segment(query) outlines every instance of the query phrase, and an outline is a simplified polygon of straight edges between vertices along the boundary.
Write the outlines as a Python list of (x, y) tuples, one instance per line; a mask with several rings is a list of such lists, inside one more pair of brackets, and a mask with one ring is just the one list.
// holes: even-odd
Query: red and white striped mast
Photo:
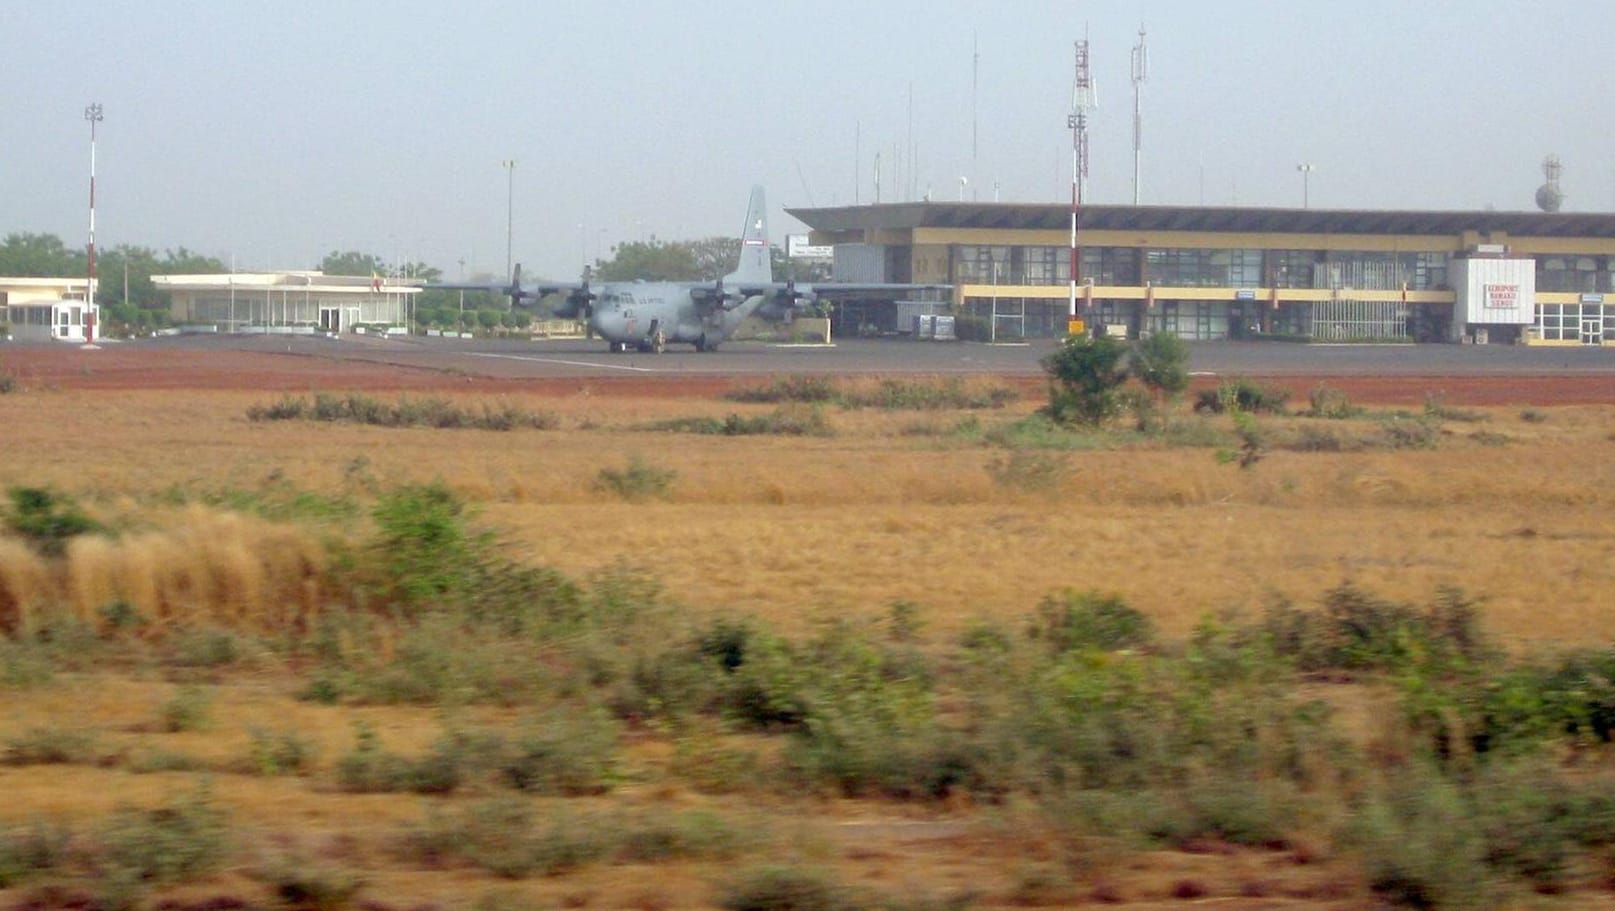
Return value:
[(95, 196), (96, 124), (103, 120), (103, 109), (99, 103), (93, 103), (84, 110), (84, 119), (89, 122), (91, 131), (90, 154), (88, 264), (88, 283), (86, 295), (86, 309), (84, 318), (85, 340), (84, 348), (95, 348), (95, 301), (96, 279), (95, 218)]
[(1089, 67), (1089, 41), (1085, 38), (1075, 42), (1075, 71), (1071, 111), (1068, 115), (1067, 124), (1072, 131), (1072, 172), (1068, 320), (1074, 322), (1077, 317), (1077, 291), (1080, 280), (1080, 256), (1078, 242), (1079, 213), (1082, 197), (1083, 184), (1088, 174), (1087, 111), (1098, 105)]

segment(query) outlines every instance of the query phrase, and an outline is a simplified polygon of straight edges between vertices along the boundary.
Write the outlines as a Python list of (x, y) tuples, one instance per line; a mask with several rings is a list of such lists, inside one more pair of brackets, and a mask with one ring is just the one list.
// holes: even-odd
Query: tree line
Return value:
[[(162, 251), (138, 245), (121, 245), (97, 251), (98, 299), (103, 311), (103, 321), (137, 330), (163, 325), (170, 303), (152, 280), (153, 275), (226, 273), (230, 270), (222, 260), (181, 247)], [(612, 247), (610, 258), (600, 257), (588, 266), (592, 279), (604, 281), (712, 281), (735, 268), (739, 239), (726, 236), (684, 241), (657, 240), (626, 242)], [(9, 234), (0, 243), (0, 277), (81, 277), (88, 273), (88, 249), (69, 247), (54, 234), (20, 232)], [(427, 324), (468, 328), (515, 325), (508, 298), (497, 293), (429, 290), (415, 298), (417, 318)], [(403, 277), (416, 283), (442, 282), (443, 271), (421, 262), (397, 263), (370, 252), (332, 250), (314, 268), (329, 275)], [(794, 265), (776, 248), (771, 249), (775, 277), (812, 281), (828, 279), (828, 264)]]

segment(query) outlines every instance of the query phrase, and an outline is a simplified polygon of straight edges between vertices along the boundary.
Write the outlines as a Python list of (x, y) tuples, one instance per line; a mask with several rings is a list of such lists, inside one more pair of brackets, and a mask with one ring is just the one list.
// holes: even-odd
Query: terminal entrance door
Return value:
[(1601, 315), (1586, 316), (1584, 315), (1581, 322), (1580, 342), (1585, 345), (1598, 345), (1602, 343), (1603, 335), (1603, 328)]
[(341, 307), (326, 307), (322, 306), (319, 310), (319, 326), (322, 331), (333, 332), (341, 332), (343, 328), (343, 312)]

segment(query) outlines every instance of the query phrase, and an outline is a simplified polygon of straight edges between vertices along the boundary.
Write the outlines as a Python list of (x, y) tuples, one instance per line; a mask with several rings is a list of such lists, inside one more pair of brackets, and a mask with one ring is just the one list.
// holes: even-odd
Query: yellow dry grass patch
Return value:
[[(129, 600), (165, 623), (198, 619), (272, 627), (304, 617), (320, 597), (309, 585), (321, 559), (316, 533), (208, 510), (164, 514), (151, 503), (163, 491), (256, 490), (273, 481), (322, 492), (441, 479), (470, 500), (521, 556), (579, 576), (624, 563), (648, 569), (694, 610), (742, 609), (788, 625), (832, 613), (880, 614), (895, 599), (917, 602), (929, 623), (949, 630), (979, 618), (1018, 618), (1049, 592), (1068, 586), (1117, 592), (1176, 635), (1209, 611), (1256, 610), (1277, 596), (1306, 603), (1346, 579), (1389, 597), (1420, 601), (1447, 585), (1487, 600), (1487, 625), (1514, 644), (1609, 640), (1615, 629), (1604, 595), (1615, 588), (1610, 512), (1615, 503), (1610, 407), (1538, 409), (1548, 420), (1524, 422), (1516, 409), (1491, 409), (1482, 423), (1449, 422), (1442, 447), (1431, 451), (1272, 452), (1248, 472), (1218, 462), (1209, 449), (1136, 448), (1054, 454), (1066, 472), (1059, 489), (1030, 495), (997, 485), (987, 468), (999, 454), (944, 431), (964, 414), (827, 410), (834, 437), (713, 437), (645, 431), (644, 424), (674, 417), (769, 413), (773, 407), (714, 400), (506, 397), (499, 401), (559, 416), (563, 430), (502, 432), (247, 421), (246, 408), (272, 399), (242, 392), (47, 394), (0, 398), (0, 423), (7, 427), (6, 477), (78, 493), (97, 514), (137, 519), (155, 530), (74, 544), (66, 594), (82, 616), (113, 599)], [(0, 540), (0, 623), (50, 595), (50, 576), (13, 541)], [(634, 459), (676, 473), (666, 499), (629, 504), (594, 485), (601, 468), (624, 468)], [(1514, 441), (1491, 447), (1466, 440), (1480, 430)], [(1030, 409), (975, 414), (989, 426)], [(83, 452), (118, 453), (85, 465)], [(909, 433), (917, 420), (934, 431)]]

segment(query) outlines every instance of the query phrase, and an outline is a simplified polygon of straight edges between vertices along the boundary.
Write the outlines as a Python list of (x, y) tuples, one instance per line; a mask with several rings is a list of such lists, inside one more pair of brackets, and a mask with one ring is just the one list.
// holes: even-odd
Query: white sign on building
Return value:
[(1531, 259), (1506, 259), (1473, 258), (1453, 260), (1450, 271), (1456, 298), (1455, 323), (1474, 325), (1529, 325), (1535, 323), (1535, 261)]
[(829, 245), (813, 245), (808, 242), (808, 235), (787, 235), (787, 255), (791, 258), (830, 260), (833, 256), (833, 247)]

